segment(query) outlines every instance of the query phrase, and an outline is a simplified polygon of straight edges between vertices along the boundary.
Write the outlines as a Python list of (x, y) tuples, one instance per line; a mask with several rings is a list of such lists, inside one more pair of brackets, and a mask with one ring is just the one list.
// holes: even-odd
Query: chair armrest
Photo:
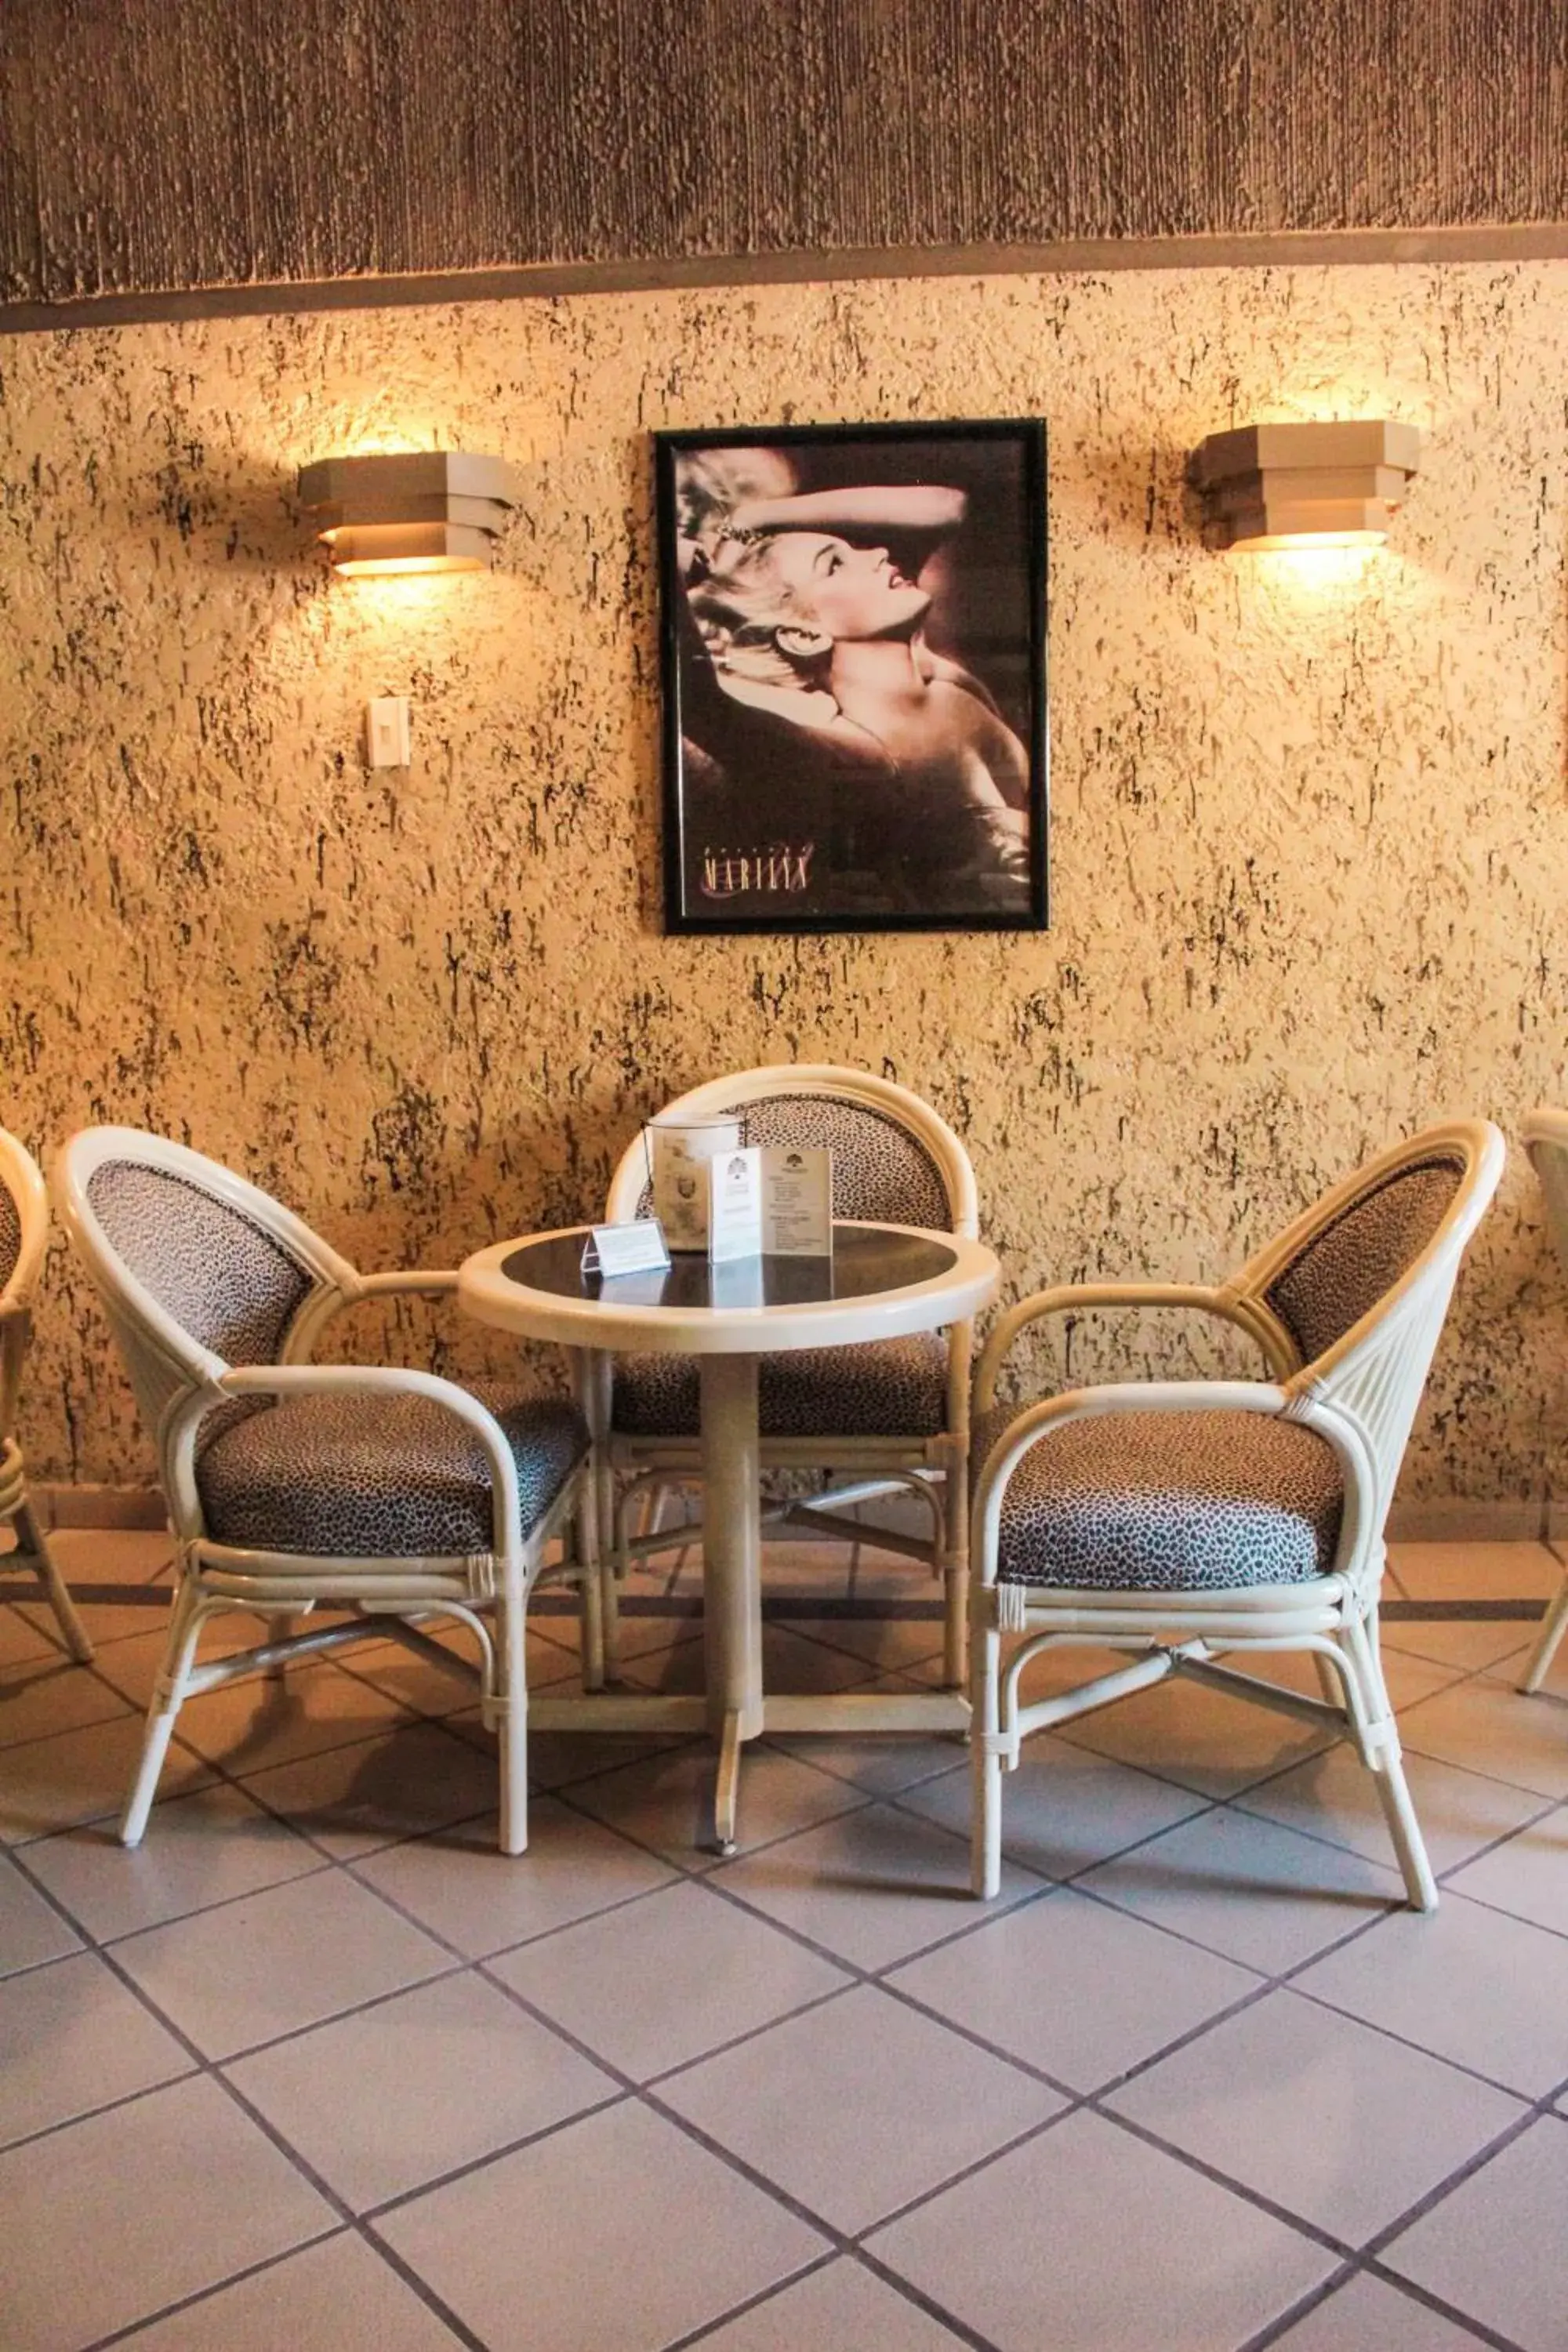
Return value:
[(1225, 1287), (1175, 1284), (1105, 1283), (1054, 1286), (1025, 1297), (1005, 1311), (987, 1339), (975, 1370), (975, 1408), (977, 1414), (991, 1409), (997, 1369), (1020, 1331), (1048, 1317), (1112, 1307), (1131, 1309), (1175, 1307), (1210, 1315), (1243, 1331), (1260, 1347), (1271, 1372), (1282, 1377), (1296, 1367), (1282, 1359), (1277, 1340), (1249, 1300)]
[(1006, 1488), (1023, 1456), (1037, 1440), (1070, 1421), (1094, 1416), (1155, 1412), (1244, 1412), (1272, 1418), (1285, 1417), (1317, 1433), (1334, 1448), (1345, 1480), (1345, 1508), (1335, 1573), (1352, 1573), (1363, 1568), (1370, 1539), (1376, 1538), (1377, 1566), (1381, 1567), (1382, 1516), (1375, 1461), (1359, 1425), (1333, 1406), (1273, 1382), (1205, 1381), (1108, 1384), (1070, 1391), (1023, 1409), (1003, 1430), (980, 1469), (973, 1488), (972, 1558), (977, 1580), (984, 1584), (995, 1582), (999, 1513)]
[(341, 1365), (285, 1364), (231, 1368), (208, 1386), (180, 1397), (159, 1435), (167, 1494), (177, 1533), (188, 1538), (203, 1528), (202, 1507), (195, 1478), (195, 1441), (201, 1421), (218, 1405), (237, 1398), (270, 1396), (280, 1400), (322, 1393), (397, 1394), (419, 1396), (450, 1412), (472, 1430), (486, 1454), (492, 1486), (494, 1549), (498, 1556), (519, 1551), (521, 1514), (515, 1459), (498, 1421), (479, 1400), (455, 1381), (405, 1368)]
[(457, 1293), (458, 1271), (409, 1269), (354, 1276), (351, 1285), (320, 1288), (308, 1299), (289, 1336), (283, 1360), (290, 1364), (309, 1363), (322, 1332), (342, 1313), (365, 1301), (404, 1296), (435, 1297)]

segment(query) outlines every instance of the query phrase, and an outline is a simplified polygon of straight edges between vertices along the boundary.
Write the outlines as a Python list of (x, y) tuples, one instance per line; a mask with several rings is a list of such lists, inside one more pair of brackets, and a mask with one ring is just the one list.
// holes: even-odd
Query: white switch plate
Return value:
[(410, 762), (410, 705), (408, 698), (393, 696), (369, 698), (365, 709), (365, 739), (367, 765), (372, 769), (407, 766)]

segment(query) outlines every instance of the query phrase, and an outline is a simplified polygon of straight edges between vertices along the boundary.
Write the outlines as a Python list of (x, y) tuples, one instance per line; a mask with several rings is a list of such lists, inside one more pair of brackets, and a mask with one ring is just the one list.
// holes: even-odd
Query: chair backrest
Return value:
[(1568, 1111), (1543, 1107), (1532, 1110), (1522, 1122), (1521, 1137), (1542, 1191), (1549, 1230), (1564, 1271), (1568, 1271)]
[[(950, 1231), (974, 1239), (979, 1224), (973, 1171), (963, 1145), (935, 1111), (910, 1091), (867, 1072), (832, 1066), (786, 1064), (759, 1067), (708, 1082), (666, 1106), (670, 1114), (737, 1116), (747, 1145), (827, 1148), (833, 1151), (834, 1210), (838, 1216)], [(619, 1220), (647, 1213), (651, 1201), (643, 1139), (639, 1134), (626, 1149), (612, 1180), (605, 1215)]]
[(171, 1400), (236, 1365), (277, 1363), (304, 1303), (324, 1284), (340, 1286), (353, 1272), (319, 1237), (271, 1197), (201, 1154), (130, 1128), (99, 1128), (79, 1132), (61, 1150), (54, 1171), (58, 1202), (65, 1223), (101, 1297), (145, 1421), (155, 1433)]
[(43, 1177), (35, 1160), (16, 1138), (0, 1129), (0, 1452), (15, 1462), (14, 1433), (18, 1393), (29, 1326), (26, 1312), (45, 1255), (47, 1235), (47, 1197)]
[(1247, 1266), (1226, 1289), (1254, 1304), (1295, 1352), (1301, 1367), (1286, 1384), (1303, 1397), (1332, 1403), (1359, 1424), (1386, 1498), (1393, 1486), (1466, 1247), (1497, 1188), (1507, 1155), (1503, 1137), (1489, 1121), (1457, 1121), (1430, 1129), (1387, 1151), (1329, 1192)]
[(0, 1129), (0, 1308), (26, 1305), (42, 1264), (47, 1235), (47, 1195), (40, 1169), (18, 1139)]
[(1407, 1158), (1376, 1174), (1365, 1171), (1347, 1198), (1340, 1194), (1334, 1206), (1321, 1202), (1310, 1228), (1268, 1281), (1263, 1292), (1267, 1304), (1289, 1333), (1303, 1364), (1321, 1357), (1384, 1298), (1436, 1234), (1461, 1187), (1468, 1162), (1458, 1150), (1439, 1148)]

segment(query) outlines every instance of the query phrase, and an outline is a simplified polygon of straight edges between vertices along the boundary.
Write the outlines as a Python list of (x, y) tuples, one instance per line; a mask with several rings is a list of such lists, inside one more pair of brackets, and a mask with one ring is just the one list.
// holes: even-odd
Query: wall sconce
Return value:
[(1253, 425), (1208, 436), (1194, 453), (1190, 472), (1201, 499), (1205, 543), (1214, 548), (1252, 551), (1314, 546), (1352, 546), (1380, 543), (1419, 463), (1420, 437), (1416, 428), (1395, 421), (1343, 421)]
[(317, 537), (330, 548), (333, 571), (348, 575), (421, 573), (487, 569), (509, 509), (519, 502), (515, 477), (501, 458), (450, 452), (412, 452), (327, 458), (302, 467), (298, 480), (300, 502), (317, 516)]

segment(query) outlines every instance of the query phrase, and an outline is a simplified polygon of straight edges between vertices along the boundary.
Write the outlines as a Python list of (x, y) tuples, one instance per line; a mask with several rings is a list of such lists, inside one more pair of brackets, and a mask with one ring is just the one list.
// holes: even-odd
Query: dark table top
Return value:
[(760, 1257), (713, 1265), (702, 1254), (676, 1253), (669, 1267), (608, 1276), (582, 1272), (581, 1258), (588, 1229), (525, 1241), (504, 1258), (500, 1270), (508, 1279), (532, 1289), (565, 1298), (689, 1309), (816, 1304), (898, 1290), (937, 1278), (955, 1265), (958, 1253), (922, 1234), (872, 1225), (839, 1223), (834, 1227), (832, 1258)]

